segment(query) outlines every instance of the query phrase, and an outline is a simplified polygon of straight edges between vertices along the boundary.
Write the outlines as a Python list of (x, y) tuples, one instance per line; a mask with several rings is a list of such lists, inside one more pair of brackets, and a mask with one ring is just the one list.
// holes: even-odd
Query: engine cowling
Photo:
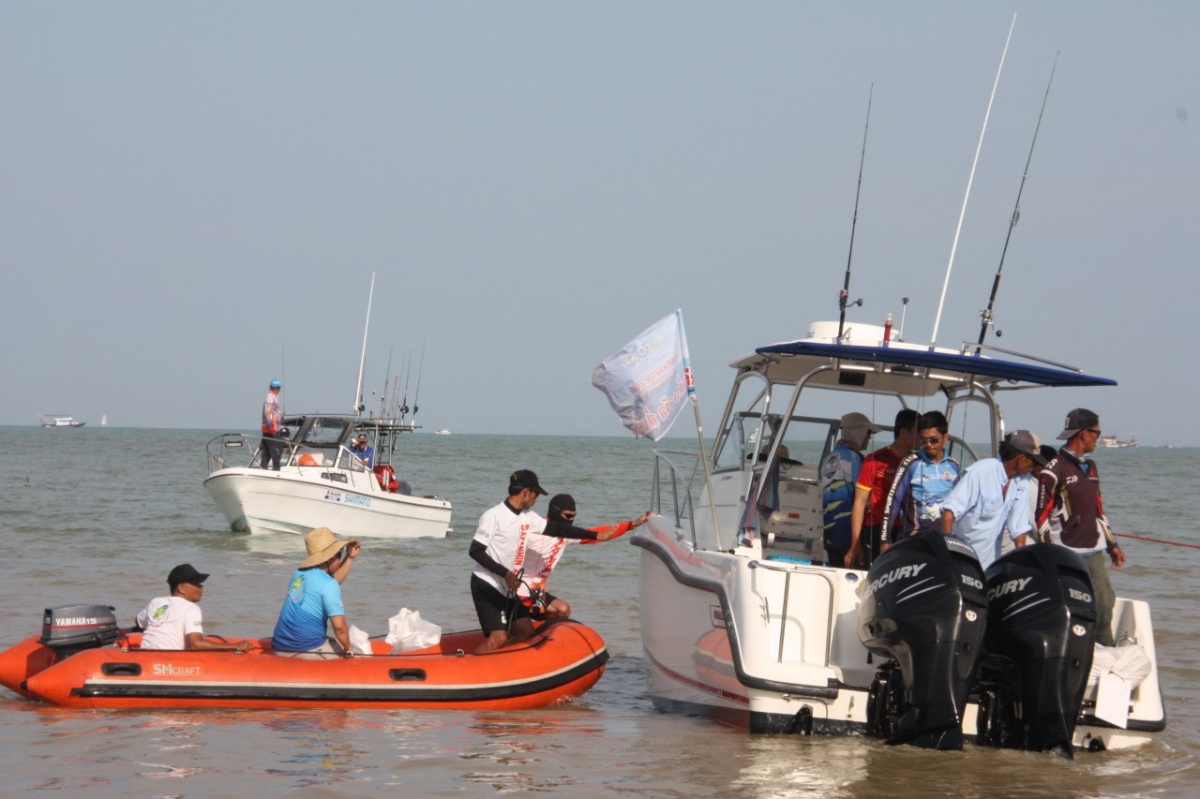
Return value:
[(940, 749), (962, 749), (962, 716), (981, 650), (988, 612), (984, 589), (984, 573), (971, 546), (959, 538), (930, 531), (902, 540), (878, 557), (869, 571), (859, 611), (859, 638), (868, 649), (891, 660), (881, 668), (872, 688), (869, 731), (892, 742)]
[(1072, 740), (1089, 674), (1094, 651), (1097, 610), (1087, 565), (1076, 553), (1062, 546), (1038, 543), (1014, 550), (992, 564), (986, 574), (989, 613), (985, 643), (987, 654), (980, 684), (981, 705), (979, 742), (999, 747), (1055, 752), (1072, 757)]

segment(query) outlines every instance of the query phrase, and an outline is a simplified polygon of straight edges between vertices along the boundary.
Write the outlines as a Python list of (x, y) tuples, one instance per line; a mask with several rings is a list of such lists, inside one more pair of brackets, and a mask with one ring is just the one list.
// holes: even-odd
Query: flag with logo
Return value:
[(593, 372), (592, 384), (605, 394), (624, 425), (639, 437), (646, 437), (656, 441), (665, 435), (683, 408), (687, 397), (695, 391), (686, 344), (681, 311), (676, 311), (645, 330), (621, 350), (600, 363)]

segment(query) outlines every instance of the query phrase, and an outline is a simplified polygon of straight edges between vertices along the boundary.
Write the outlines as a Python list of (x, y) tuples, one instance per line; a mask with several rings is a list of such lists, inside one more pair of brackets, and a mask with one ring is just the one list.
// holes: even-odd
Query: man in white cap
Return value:
[(842, 416), (840, 422), (840, 437), (821, 464), (820, 477), (823, 501), (824, 544), (827, 561), (837, 566), (843, 565), (851, 540), (851, 521), (856, 481), (863, 461), (862, 451), (866, 448), (872, 435), (882, 429), (860, 412), (851, 412)]
[(276, 379), (270, 381), (268, 392), (264, 401), (262, 415), (261, 468), (267, 469), (269, 463), (274, 471), (280, 471), (281, 457), (283, 445), (278, 436), (282, 427), (283, 417), (279, 398), (282, 382)]
[(199, 604), (203, 595), (203, 584), (210, 575), (198, 572), (192, 565), (184, 563), (173, 568), (167, 578), (171, 595), (153, 599), (136, 617), (136, 626), (144, 630), (140, 648), (148, 650), (205, 650), (244, 651), (252, 647), (251, 642), (243, 640), (226, 640), (222, 638), (205, 636), (202, 627), (202, 614)]
[(1098, 611), (1097, 642), (1106, 646), (1115, 646), (1112, 619), (1115, 597), (1105, 562), (1107, 556), (1115, 569), (1122, 569), (1126, 562), (1126, 556), (1110, 527), (1103, 510), (1098, 471), (1094, 462), (1088, 457), (1095, 449), (1102, 433), (1097, 414), (1085, 408), (1076, 408), (1069, 412), (1063, 430), (1057, 438), (1067, 442), (1040, 473), (1037, 509), (1037, 529), (1042, 540), (1068, 547), (1081, 556), (1088, 567)]
[[(326, 527), (313, 529), (304, 539), (308, 555), (292, 576), (272, 638), (272, 646), (276, 654), (298, 657), (325, 658), (340, 655), (347, 658), (353, 656), (342, 598), (341, 585), (349, 575), (353, 562), (362, 550), (358, 539), (340, 540)], [(333, 632), (333, 641), (327, 637), (327, 623)]]
[(1044, 463), (1037, 436), (1026, 430), (1017, 430), (1007, 435), (1000, 444), (998, 457), (979, 460), (966, 469), (942, 506), (942, 533), (956, 535), (972, 545), (984, 570), (999, 557), (1001, 549), (1000, 537), (1006, 528), (1015, 540), (1020, 539), (1033, 529), (1029, 499), (1025, 493), (1033, 488), (1030, 480), (1021, 478), (1030, 474), (1035, 465)]

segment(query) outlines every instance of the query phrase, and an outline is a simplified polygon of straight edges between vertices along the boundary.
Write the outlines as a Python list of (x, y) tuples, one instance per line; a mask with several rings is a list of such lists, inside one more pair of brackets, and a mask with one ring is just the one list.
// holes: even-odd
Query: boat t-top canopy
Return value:
[[(988, 384), (993, 391), (1035, 387), (1072, 387), (1116, 385), (1116, 381), (1058, 365), (999, 359), (986, 355), (898, 342), (856, 344), (804, 339), (765, 346), (731, 364), (735, 369), (760, 371), (772, 382), (796, 384), (809, 374), (806, 385), (847, 390), (876, 391), (909, 396), (927, 396), (976, 383)], [(817, 368), (825, 371), (810, 375)]]

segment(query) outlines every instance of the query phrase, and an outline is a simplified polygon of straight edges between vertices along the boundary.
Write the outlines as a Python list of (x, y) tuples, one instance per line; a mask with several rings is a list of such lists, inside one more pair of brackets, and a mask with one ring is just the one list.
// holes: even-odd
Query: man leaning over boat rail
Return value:
[[(308, 556), (292, 575), (272, 638), (272, 647), (276, 654), (311, 659), (323, 659), (337, 656), (352, 657), (353, 653), (342, 598), (341, 585), (349, 575), (354, 561), (361, 552), (361, 544), (357, 539), (339, 540), (328, 527), (311, 530), (304, 538)], [(333, 633), (332, 639), (326, 636), (327, 624)]]
[(548, 521), (532, 510), (539, 496), (548, 494), (540, 485), (536, 474), (530, 470), (519, 470), (511, 473), (507, 499), (486, 511), (480, 518), (479, 525), (469, 549), (469, 555), (476, 563), (470, 581), (472, 596), (485, 639), (476, 650), (476, 654), (488, 652), (510, 643), (528, 639), (535, 633), (530, 611), (516, 596), (521, 584), (521, 562), (527, 537), (534, 533), (557, 538), (606, 540), (616, 536), (615, 527), (598, 533), (558, 521)]

